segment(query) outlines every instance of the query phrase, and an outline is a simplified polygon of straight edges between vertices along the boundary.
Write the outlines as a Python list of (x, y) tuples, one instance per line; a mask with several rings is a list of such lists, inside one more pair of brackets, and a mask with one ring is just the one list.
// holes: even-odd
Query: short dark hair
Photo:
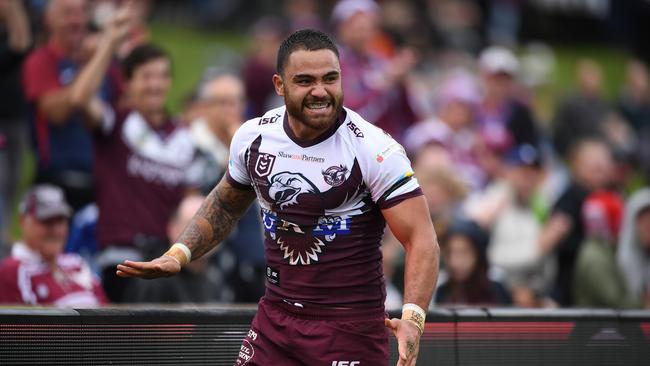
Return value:
[(278, 50), (277, 59), (276, 70), (278, 74), (282, 75), (286, 63), (291, 53), (297, 50), (301, 50), (314, 51), (324, 49), (330, 50), (336, 54), (337, 58), (339, 57), (339, 53), (338, 49), (330, 37), (325, 33), (317, 30), (309, 29), (305, 29), (294, 32), (283, 41)]
[(132, 78), (136, 68), (155, 59), (166, 58), (164, 59), (170, 60), (169, 54), (165, 50), (158, 46), (153, 44), (143, 44), (134, 48), (122, 62), (122, 71), (127, 81)]

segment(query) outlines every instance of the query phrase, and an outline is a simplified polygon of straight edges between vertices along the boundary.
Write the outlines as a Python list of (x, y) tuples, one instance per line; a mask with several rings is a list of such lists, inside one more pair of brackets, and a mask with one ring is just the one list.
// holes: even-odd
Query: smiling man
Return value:
[(20, 205), (20, 225), (23, 235), (23, 240), (12, 245), (11, 255), (0, 262), (0, 304), (17, 304), (65, 307), (93, 307), (104, 304), (107, 300), (99, 281), (83, 258), (76, 254), (64, 254), (63, 252), (68, 235), (68, 221), (72, 211), (65, 198), (61, 188), (46, 183), (29, 188)]
[(94, 123), (97, 204), (99, 209), (97, 228), (97, 240), (101, 251), (97, 260), (102, 270), (103, 286), (111, 302), (120, 302), (129, 281), (115, 275), (115, 265), (125, 258), (136, 260), (147, 260), (155, 257), (168, 246), (166, 227), (168, 220), (188, 190), (197, 186), (199, 176), (190, 172), (196, 161), (196, 154), (188, 129), (169, 116), (165, 109), (165, 102), (172, 84), (171, 61), (166, 51), (152, 44), (143, 44), (133, 49), (121, 64), (125, 80), (125, 106), (99, 104), (92, 108), (90, 118)]
[[(277, 73), (273, 78), (274, 90), (285, 99), (285, 105), (244, 123), (231, 142), (229, 169), (226, 176), (210, 194), (197, 214), (169, 251), (151, 262), (126, 261), (118, 267), (117, 274), (126, 277), (156, 278), (175, 274), (191, 260), (202, 256), (224, 239), (251, 202), (258, 197), (265, 229), (265, 243), (267, 287), (248, 335), (243, 341), (236, 365), (305, 365), (386, 365), (388, 361), (388, 327), (398, 337), (400, 365), (415, 365), (419, 341), (424, 326), (425, 312), (437, 278), (439, 250), (425, 201), (404, 151), (392, 138), (344, 106), (338, 50), (326, 33), (303, 29), (285, 39), (278, 52)], [(385, 319), (384, 301), (386, 293), (382, 270), (380, 243), (386, 222), (406, 250), (405, 302), (402, 319)]]

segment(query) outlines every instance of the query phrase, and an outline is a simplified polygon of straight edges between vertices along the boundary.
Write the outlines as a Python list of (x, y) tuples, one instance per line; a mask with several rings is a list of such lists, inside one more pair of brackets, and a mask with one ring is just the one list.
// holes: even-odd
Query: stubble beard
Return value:
[(305, 112), (308, 101), (304, 99), (299, 102), (301, 103), (294, 103), (290, 100), (289, 95), (285, 92), (284, 100), (287, 111), (292, 118), (311, 129), (317, 131), (324, 131), (330, 128), (334, 124), (335, 124), (342, 110), (343, 100), (343, 94), (337, 99), (334, 95), (327, 98), (332, 105), (332, 113), (325, 116), (315, 118), (308, 116)]

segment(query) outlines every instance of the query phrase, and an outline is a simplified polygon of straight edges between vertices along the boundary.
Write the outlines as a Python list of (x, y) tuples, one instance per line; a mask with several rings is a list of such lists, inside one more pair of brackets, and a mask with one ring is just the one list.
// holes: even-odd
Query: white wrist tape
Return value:
[(402, 320), (408, 320), (416, 324), (422, 335), (423, 334), (426, 317), (426, 312), (420, 307), (416, 304), (411, 303), (403, 304), (402, 311)]
[(421, 307), (416, 304), (412, 303), (408, 303), (403, 305), (402, 309), (403, 313), (405, 310), (412, 310), (418, 313), (424, 318), (426, 317), (426, 313)]
[(169, 256), (174, 258), (183, 266), (191, 261), (192, 256), (191, 250), (187, 246), (182, 243), (174, 243), (170, 248), (164, 255)]

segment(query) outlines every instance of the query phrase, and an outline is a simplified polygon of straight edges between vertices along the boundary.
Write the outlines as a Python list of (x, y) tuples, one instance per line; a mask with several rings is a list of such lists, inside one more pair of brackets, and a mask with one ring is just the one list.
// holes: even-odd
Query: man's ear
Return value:
[(273, 82), (275, 90), (277, 95), (282, 96), (284, 96), (283, 84), (283, 80), (281, 76), (277, 74), (274, 74), (273, 77)]

